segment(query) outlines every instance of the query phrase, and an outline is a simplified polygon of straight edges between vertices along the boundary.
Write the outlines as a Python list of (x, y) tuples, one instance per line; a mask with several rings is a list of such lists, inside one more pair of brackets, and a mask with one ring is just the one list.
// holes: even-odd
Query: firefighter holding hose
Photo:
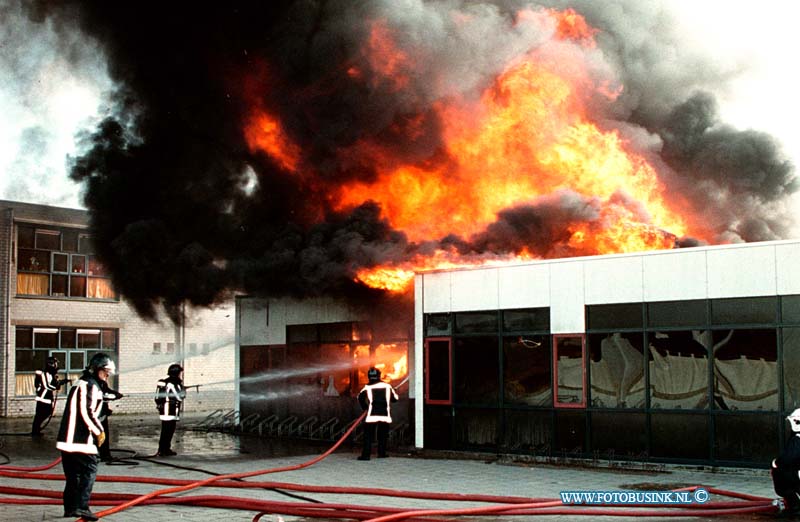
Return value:
[(47, 358), (44, 369), (36, 371), (35, 376), (36, 408), (32, 426), (31, 435), (37, 437), (42, 435), (43, 424), (51, 417), (54, 412), (55, 406), (55, 394), (62, 386), (70, 381), (66, 379), (59, 380), (57, 375), (59, 368), (59, 364), (56, 358), (51, 356)]
[(372, 441), (377, 431), (377, 458), (387, 458), (386, 448), (389, 428), (392, 421), (391, 416), (391, 403), (399, 400), (399, 396), (391, 385), (380, 380), (381, 374), (377, 368), (372, 367), (367, 371), (368, 383), (361, 391), (358, 396), (359, 403), (362, 409), (367, 411), (364, 427), (364, 439), (362, 453), (358, 460), (370, 460)]
[(787, 418), (794, 435), (787, 442), (780, 456), (773, 460), (771, 471), (775, 492), (784, 499), (786, 515), (800, 515), (800, 408), (793, 411)]
[(157, 455), (162, 457), (173, 456), (177, 454), (171, 447), (172, 439), (179, 419), (183, 400), (186, 394), (182, 378), (183, 369), (180, 364), (175, 363), (168, 367), (167, 377), (158, 381), (157, 386), (155, 400), (161, 423), (161, 430)]

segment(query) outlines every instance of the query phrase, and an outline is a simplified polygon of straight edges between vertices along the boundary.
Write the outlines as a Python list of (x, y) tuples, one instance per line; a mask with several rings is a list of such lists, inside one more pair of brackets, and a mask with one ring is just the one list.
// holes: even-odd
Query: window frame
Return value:
[[(586, 409), (587, 403), (587, 384), (586, 357), (586, 333), (572, 333), (570, 334), (552, 334), (552, 355), (553, 393), (553, 408), (558, 409)], [(581, 340), (581, 357), (582, 387), (581, 400), (578, 402), (567, 403), (558, 401), (558, 342), (562, 339), (576, 338)]]

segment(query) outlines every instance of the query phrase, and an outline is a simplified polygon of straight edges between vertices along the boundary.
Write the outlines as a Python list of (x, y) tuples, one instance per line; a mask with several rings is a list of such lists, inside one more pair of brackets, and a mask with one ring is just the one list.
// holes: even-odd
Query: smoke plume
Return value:
[[(44, 2), (32, 6), (30, 17), (61, 27), (78, 27), (104, 50), (115, 89), (114, 113), (85, 138), (86, 153), (74, 159), (70, 176), (83, 183), (99, 254), (113, 275), (115, 286), (147, 317), (162, 303), (175, 319), (182, 301), (205, 306), (225, 298), (231, 288), (262, 295), (333, 295), (363, 299), (377, 293), (355, 280), (358, 269), (402, 261), (438, 248), (470, 255), (529, 253), (545, 257), (585, 253), (566, 244), (574, 224), (603, 221), (599, 201), (566, 189), (505, 208), (483, 232), (466, 234), (456, 229), (443, 236), (412, 240), (386, 218), (379, 203), (368, 200), (343, 210), (332, 196), (343, 183), (373, 183), (385, 167), (395, 165), (447, 165), (443, 123), (435, 109), (446, 99), (475, 100), (507, 67), (525, 53), (580, 54), (594, 78), (605, 81), (617, 97), (592, 96), (585, 101), (603, 127), (616, 130), (659, 168), (659, 178), (679, 206), (705, 221), (709, 242), (783, 238), (787, 231), (786, 197), (798, 188), (793, 169), (768, 134), (736, 130), (719, 121), (711, 91), (736, 73), (683, 49), (667, 14), (657, 3), (632, 0), (551, 2), (383, 1), (366, 2), (301, 0), (293, 2), (237, 2), (204, 6), (192, 3)], [(580, 48), (568, 40), (552, 44), (558, 29), (543, 13), (542, 8), (572, 8), (597, 30), (595, 48)], [(253, 146), (247, 135), (259, 113), (280, 123), (283, 155)], [(621, 193), (611, 202), (646, 221), (648, 212)], [(379, 59), (365, 50), (380, 45), (382, 33), (393, 35), (393, 51)], [(675, 245), (692, 246), (701, 241), (681, 236)], [(431, 208), (431, 221), (441, 211)]]

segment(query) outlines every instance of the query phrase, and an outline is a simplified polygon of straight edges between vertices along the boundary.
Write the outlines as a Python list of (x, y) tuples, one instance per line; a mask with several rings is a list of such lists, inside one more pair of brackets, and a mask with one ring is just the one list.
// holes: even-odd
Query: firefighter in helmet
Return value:
[(172, 438), (175, 432), (185, 394), (182, 378), (183, 369), (180, 364), (175, 363), (168, 366), (167, 377), (158, 381), (155, 399), (161, 422), (161, 431), (157, 456), (172, 456), (178, 454), (171, 449)]
[(359, 403), (362, 409), (367, 411), (364, 427), (364, 439), (362, 453), (358, 460), (370, 460), (372, 441), (377, 432), (377, 458), (387, 458), (386, 447), (389, 429), (391, 422), (391, 404), (399, 399), (398, 395), (391, 385), (380, 380), (381, 374), (377, 368), (372, 367), (367, 371), (368, 383), (361, 391), (358, 396)]
[(85, 520), (93, 521), (99, 518), (89, 510), (89, 501), (96, 476), (98, 447), (104, 443), (106, 436), (100, 418), (100, 413), (103, 403), (103, 395), (101, 383), (116, 373), (116, 365), (106, 353), (96, 353), (91, 359), (87, 368), (68, 394), (57, 440), (57, 447), (61, 452), (65, 483), (63, 495), (64, 517), (79, 517)]
[(35, 437), (41, 436), (42, 425), (50, 418), (54, 411), (55, 405), (55, 393), (70, 380), (66, 379), (59, 380), (57, 375), (60, 366), (56, 358), (51, 356), (47, 358), (44, 368), (36, 371), (35, 376), (36, 408), (32, 426), (31, 435)]
[(800, 408), (797, 408), (787, 417), (793, 434), (787, 441), (782, 453), (773, 461), (771, 471), (775, 492), (784, 499), (786, 513), (792, 515), (800, 515)]

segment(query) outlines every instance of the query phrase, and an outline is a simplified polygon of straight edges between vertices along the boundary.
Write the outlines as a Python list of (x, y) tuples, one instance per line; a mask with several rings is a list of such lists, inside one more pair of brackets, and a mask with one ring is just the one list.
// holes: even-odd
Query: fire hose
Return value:
[[(356, 519), (371, 522), (384, 522), (421, 518), (431, 522), (447, 520), (433, 517), (471, 515), (566, 515), (601, 516), (605, 515), (626, 516), (720, 516), (737, 514), (774, 513), (780, 509), (772, 499), (713, 488), (705, 488), (709, 493), (736, 499), (736, 501), (711, 501), (693, 506), (666, 504), (629, 504), (624, 507), (611, 506), (591, 507), (566, 505), (559, 499), (541, 499), (524, 497), (403, 491), (382, 488), (319, 486), (274, 482), (243, 482), (244, 478), (307, 468), (328, 457), (347, 439), (366, 415), (365, 411), (358, 417), (333, 446), (320, 455), (300, 464), (254, 471), (218, 475), (198, 481), (149, 477), (115, 476), (97, 476), (96, 482), (142, 483), (172, 486), (142, 495), (126, 494), (96, 493), (91, 496), (94, 505), (113, 506), (95, 515), (102, 518), (138, 505), (163, 505), (167, 504), (258, 511), (252, 522), (258, 522), (265, 514), (278, 514), (307, 517)], [(209, 495), (175, 497), (166, 495), (183, 492), (212, 485), (219, 488), (253, 489), (259, 488), (317, 493), (384, 496), (398, 498), (492, 503), (497, 505), (452, 509), (423, 509), (411, 510), (402, 508), (318, 502), (303, 504), (295, 502), (259, 500), (238, 497)], [(0, 504), (61, 504), (61, 493), (48, 490), (0, 487), (0, 493), (36, 498), (0, 498)], [(63, 474), (44, 474), (38, 473), (52, 468), (60, 462), (59, 458), (49, 464), (35, 467), (0, 466), (0, 475), (17, 479), (64, 480)], [(696, 486), (674, 491), (692, 491), (700, 487)], [(150, 456), (140, 460), (150, 460)]]
[[(239, 480), (260, 475), (301, 469), (317, 463), (333, 453), (347, 438), (363, 418), (363, 413), (333, 446), (321, 455), (300, 464), (255, 471), (220, 475), (199, 481), (146, 477), (112, 476), (97, 476), (97, 482), (144, 483), (174, 486), (143, 495), (100, 493), (93, 494), (93, 504), (112, 507), (96, 514), (100, 517), (105, 517), (137, 505), (163, 505), (168, 504), (259, 511), (252, 521), (257, 522), (266, 514), (274, 513), (293, 516), (365, 520), (369, 522), (385, 522), (423, 517), (427, 520), (445, 520), (431, 517), (470, 515), (571, 515), (600, 516), (604, 515), (631, 516), (716, 516), (739, 514), (776, 512), (777, 508), (771, 499), (707, 487), (709, 493), (737, 499), (737, 501), (711, 501), (697, 506), (637, 504), (620, 507), (589, 507), (564, 505), (561, 500), (503, 496), (418, 492), (376, 488), (319, 486), (272, 482), (243, 482)], [(301, 492), (383, 496), (399, 498), (493, 503), (498, 505), (452, 509), (428, 509), (422, 510), (336, 503), (299, 504), (295, 502), (256, 500), (247, 498), (211, 495), (173, 497), (165, 495), (187, 491), (209, 485), (225, 488), (277, 488)], [(13, 504), (61, 504), (60, 492), (18, 488), (0, 487), (0, 493), (36, 498), (0, 498), (0, 503)], [(0, 466), (0, 475), (18, 479), (63, 480), (63, 475), (36, 473), (56, 466), (61, 460), (57, 459), (50, 464), (34, 467)], [(692, 491), (696, 487), (682, 489)]]

